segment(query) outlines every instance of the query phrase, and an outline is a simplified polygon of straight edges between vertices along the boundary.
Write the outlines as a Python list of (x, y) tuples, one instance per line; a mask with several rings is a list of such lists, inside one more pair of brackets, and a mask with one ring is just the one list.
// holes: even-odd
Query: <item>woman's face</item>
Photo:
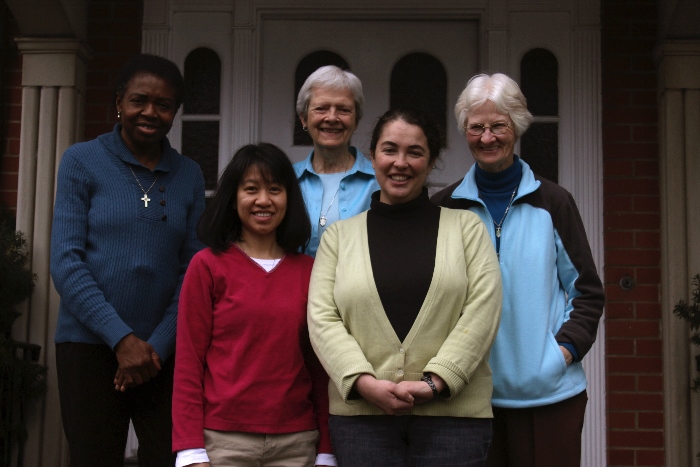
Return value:
[(277, 228), (282, 222), (286, 214), (287, 200), (287, 193), (285, 188), (282, 184), (274, 182), (266, 182), (261, 175), (257, 166), (251, 166), (247, 170), (238, 186), (236, 201), (236, 207), (237, 213), (242, 223), (242, 238), (259, 237), (264, 237), (275, 234)]
[(170, 131), (176, 111), (175, 89), (168, 82), (157, 76), (147, 73), (140, 73), (130, 79), (122, 96), (118, 96), (116, 100), (116, 106), (121, 115), (122, 130), (121, 135), (128, 148), (134, 152), (159, 143), (162, 138)]
[(472, 111), (465, 123), (465, 127), (475, 124), (489, 126), (495, 123), (506, 123), (511, 125), (504, 134), (496, 136), (487, 128), (480, 136), (471, 135), (465, 130), (467, 141), (472, 154), (480, 168), (489, 172), (499, 172), (510, 166), (514, 161), (514, 146), (516, 138), (512, 128), (512, 121), (508, 115), (499, 113), (492, 101), (487, 101)]
[(349, 147), (351, 137), (357, 128), (355, 103), (352, 92), (348, 89), (339, 90), (322, 87), (314, 87), (312, 91), (306, 116), (300, 116), (302, 124), (307, 127), (316, 149), (336, 149)]
[(378, 140), (375, 148), (372, 152), (372, 164), (375, 170), (377, 180), (381, 188), (380, 201), (386, 204), (401, 204), (412, 200), (419, 196), (431, 170), (430, 153), (426, 136), (421, 128), (401, 120), (394, 120), (385, 125)]

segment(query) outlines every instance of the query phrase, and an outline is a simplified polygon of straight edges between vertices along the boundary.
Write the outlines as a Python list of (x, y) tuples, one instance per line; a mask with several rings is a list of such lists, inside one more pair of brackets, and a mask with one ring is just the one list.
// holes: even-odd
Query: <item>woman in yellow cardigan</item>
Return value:
[(483, 466), (491, 435), (491, 373), (488, 363), (489, 351), (498, 327), (501, 308), (501, 279), (496, 255), (483, 223), (472, 212), (443, 209), (430, 203), (425, 183), (441, 149), (440, 131), (426, 115), (406, 110), (390, 110), (379, 119), (371, 138), (371, 158), (381, 190), (373, 194), (370, 211), (330, 226), (322, 237), (311, 277), (308, 311), (310, 337), (315, 350), (330, 377), (330, 431), (337, 459), (340, 467), (373, 465), (394, 466)]

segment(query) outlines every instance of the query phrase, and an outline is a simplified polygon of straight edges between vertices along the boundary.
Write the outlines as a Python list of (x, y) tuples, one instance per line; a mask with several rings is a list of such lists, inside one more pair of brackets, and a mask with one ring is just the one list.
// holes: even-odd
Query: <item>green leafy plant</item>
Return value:
[[(674, 308), (673, 312), (675, 315), (689, 323), (691, 334), (690, 340), (695, 346), (700, 346), (700, 274), (696, 274), (692, 281), (693, 286), (692, 297), (692, 304), (687, 303), (681, 299)], [(700, 391), (700, 374), (693, 381), (691, 387), (693, 391)], [(700, 372), (700, 354), (695, 356), (696, 364), (696, 372)]]
[(24, 413), (29, 403), (44, 394), (46, 387), (46, 368), (38, 363), (40, 346), (19, 342), (12, 339), (12, 325), (20, 314), (17, 310), (18, 305), (31, 296), (35, 283), (35, 276), (28, 268), (29, 259), (24, 236), (15, 230), (14, 218), (6, 207), (0, 205), (0, 441), (0, 465), (10, 465), (13, 449), (17, 447), (17, 464), (21, 466), (23, 454), (22, 448), (27, 435), (24, 419)]

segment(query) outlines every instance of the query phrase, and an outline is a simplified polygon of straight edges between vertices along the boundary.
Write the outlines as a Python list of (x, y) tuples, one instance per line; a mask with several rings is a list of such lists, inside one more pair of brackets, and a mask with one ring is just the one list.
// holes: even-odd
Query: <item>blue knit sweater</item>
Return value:
[[(64, 154), (58, 171), (56, 197), (51, 240), (51, 272), (55, 286), (61, 297), (55, 342), (105, 343), (112, 348), (126, 335), (133, 332), (137, 337), (150, 343), (164, 361), (174, 350), (178, 297), (185, 271), (191, 258), (202, 246), (196, 238), (196, 225), (204, 207), (204, 182), (199, 165), (172, 149), (166, 138), (162, 141), (163, 157), (153, 172), (141, 165), (121, 140), (119, 123), (112, 132), (91, 141), (73, 145)], [(148, 208), (142, 199), (144, 194), (135, 177), (148, 192)]]

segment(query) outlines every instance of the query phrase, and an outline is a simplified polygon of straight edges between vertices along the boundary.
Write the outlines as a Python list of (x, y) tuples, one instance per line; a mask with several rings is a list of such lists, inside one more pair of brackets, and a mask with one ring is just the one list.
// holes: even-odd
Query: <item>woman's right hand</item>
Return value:
[(401, 415), (408, 412), (413, 408), (414, 402), (414, 398), (408, 391), (397, 384), (386, 380), (378, 380), (370, 374), (363, 374), (355, 381), (355, 389), (363, 398), (389, 415)]
[(161, 368), (160, 358), (151, 345), (137, 337), (132, 333), (124, 337), (115, 347), (115, 351), (119, 366), (114, 380), (115, 388), (123, 392), (130, 387), (137, 386), (148, 381), (157, 375)]

